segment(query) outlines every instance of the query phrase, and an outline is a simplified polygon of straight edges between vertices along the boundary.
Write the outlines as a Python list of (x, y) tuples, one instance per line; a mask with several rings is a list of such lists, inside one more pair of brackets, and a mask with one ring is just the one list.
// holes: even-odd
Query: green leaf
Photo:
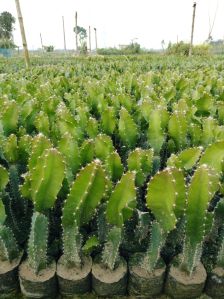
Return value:
[(94, 248), (100, 245), (100, 243), (97, 237), (95, 236), (93, 236), (91, 237), (87, 240), (85, 244), (82, 248), (83, 252), (87, 253), (85, 254), (90, 254)]

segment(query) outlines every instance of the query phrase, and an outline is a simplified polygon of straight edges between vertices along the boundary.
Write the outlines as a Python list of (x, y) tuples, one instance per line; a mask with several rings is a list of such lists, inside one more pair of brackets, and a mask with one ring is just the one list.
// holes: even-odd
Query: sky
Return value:
[[(75, 36), (73, 30), (75, 23), (75, 12), (78, 11), (78, 25), (82, 26), (87, 29), (90, 25), (92, 29), (92, 49), (95, 45), (93, 27), (97, 28), (98, 42), (98, 47), (111, 47), (128, 44), (133, 40), (141, 44), (141, 46), (150, 49), (157, 49), (161, 48), (161, 41), (164, 39), (166, 46), (170, 41), (174, 43), (178, 40), (190, 41), (193, 0), (20, 0), (21, 8), (23, 16), (27, 40), (29, 49), (36, 49), (41, 47), (40, 34), (41, 33), (44, 45), (52, 45), (58, 49), (64, 48), (63, 37), (62, 17), (64, 15), (67, 49), (75, 49)], [(224, 39), (224, 0), (197, 0), (194, 43), (197, 44), (202, 43), (207, 39), (210, 25), (216, 19), (212, 33), (213, 39)], [(8, 11), (17, 17), (15, 4), (15, 0), (0, 0), (0, 13), (4, 11)], [(14, 35), (14, 40), (17, 45), (21, 47), (22, 45), (18, 22), (16, 20)]]

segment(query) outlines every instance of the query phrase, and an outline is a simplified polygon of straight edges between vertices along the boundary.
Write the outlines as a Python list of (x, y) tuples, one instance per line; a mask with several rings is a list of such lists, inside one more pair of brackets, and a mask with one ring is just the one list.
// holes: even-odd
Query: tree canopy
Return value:
[(12, 14), (6, 11), (0, 14), (0, 38), (3, 39), (8, 39), (8, 40), (12, 39), (12, 33), (14, 29), (15, 19)]

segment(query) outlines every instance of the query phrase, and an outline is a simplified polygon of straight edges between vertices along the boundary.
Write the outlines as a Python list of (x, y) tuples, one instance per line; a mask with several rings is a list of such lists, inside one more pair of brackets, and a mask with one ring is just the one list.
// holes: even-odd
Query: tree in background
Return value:
[[(85, 54), (87, 53), (87, 40), (86, 42), (87, 36), (87, 31), (84, 27), (78, 26), (77, 27), (77, 34), (79, 38), (79, 45), (80, 53)], [(76, 34), (76, 28), (75, 26), (74, 31)]]
[(12, 14), (6, 11), (0, 14), (0, 48), (11, 49), (16, 47), (13, 41), (13, 36), (12, 34), (14, 29), (15, 19), (12, 15)]
[(6, 11), (0, 14), (0, 38), (3, 39), (11, 40), (12, 38), (12, 33), (14, 29), (15, 19), (12, 15), (12, 14)]

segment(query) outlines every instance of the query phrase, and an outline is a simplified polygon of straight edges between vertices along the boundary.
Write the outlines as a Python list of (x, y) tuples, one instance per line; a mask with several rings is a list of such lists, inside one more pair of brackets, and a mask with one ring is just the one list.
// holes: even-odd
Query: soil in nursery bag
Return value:
[(218, 299), (223, 299), (224, 297), (224, 269), (220, 267), (216, 267), (210, 274), (207, 280), (206, 285), (205, 292), (210, 296), (213, 298)]
[(157, 296), (161, 294), (163, 290), (164, 283), (166, 271), (166, 267), (164, 261), (160, 260), (155, 270), (151, 273), (141, 267), (142, 260), (145, 254), (139, 253), (135, 253), (129, 260), (129, 274), (128, 291), (129, 295), (133, 295), (149, 298)]
[(190, 277), (188, 273), (187, 273), (179, 268), (175, 265), (171, 265), (167, 278), (165, 288), (165, 293), (173, 298), (178, 299), (194, 299), (198, 297), (202, 294), (204, 288), (207, 275), (206, 271), (202, 263), (200, 263), (196, 268)]
[(98, 255), (93, 262), (92, 273), (92, 284), (93, 290), (96, 294), (100, 296), (104, 296), (125, 295), (127, 290), (127, 264), (126, 260), (122, 257), (120, 257), (120, 258), (116, 265), (114, 270), (111, 270), (101, 263), (101, 259)]
[(90, 291), (91, 291), (91, 277), (92, 261), (91, 257), (84, 257), (82, 266), (78, 267), (73, 266), (75, 267), (68, 268), (65, 263), (63, 255), (59, 260), (57, 266), (57, 275), (59, 286), (59, 290), (62, 295), (67, 295), (84, 294)]
[(56, 272), (56, 263), (52, 262), (46, 269), (42, 270), (36, 275), (32, 269), (29, 266), (27, 261), (25, 261), (20, 265), (19, 270), (19, 275), (20, 285), (21, 291), (25, 297), (30, 298), (56, 298), (57, 291), (58, 291), (57, 287)]
[(14, 291), (19, 288), (18, 269), (19, 264), (21, 259), (21, 255), (20, 257), (14, 260), (10, 263), (9, 261), (0, 261), (0, 294), (8, 294)]

